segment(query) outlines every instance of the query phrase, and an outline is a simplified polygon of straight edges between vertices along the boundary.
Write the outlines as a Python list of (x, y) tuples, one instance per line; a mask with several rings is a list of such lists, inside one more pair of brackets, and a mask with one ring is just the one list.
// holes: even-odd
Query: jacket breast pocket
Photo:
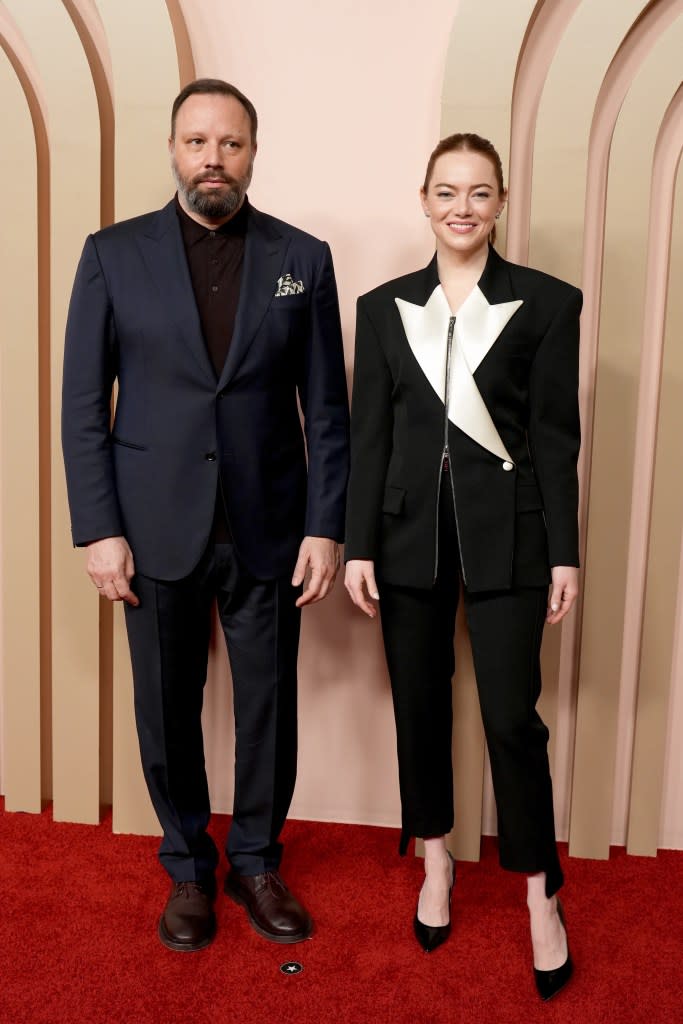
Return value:
[(402, 488), (391, 486), (387, 486), (385, 489), (382, 510), (386, 514), (398, 516), (403, 514), (405, 503), (406, 491)]
[(300, 315), (308, 309), (309, 301), (307, 294), (294, 294), (287, 296), (277, 296), (273, 298), (270, 307), (270, 312), (280, 314), (284, 313)]

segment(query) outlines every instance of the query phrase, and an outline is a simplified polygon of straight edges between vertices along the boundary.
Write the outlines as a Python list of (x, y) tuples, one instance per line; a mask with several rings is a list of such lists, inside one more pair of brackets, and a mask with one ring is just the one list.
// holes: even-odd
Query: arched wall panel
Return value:
[(637, 427), (637, 438), (629, 552), (629, 588), (642, 591), (641, 613), (642, 629), (632, 763), (627, 847), (629, 852), (654, 855), (659, 839), (666, 731), (666, 715), (670, 701), (671, 670), (675, 638), (676, 579), (669, 569), (680, 535), (683, 518), (683, 486), (680, 470), (680, 416), (683, 375), (683, 357), (680, 341), (683, 319), (680, 292), (669, 270), (676, 180), (683, 147), (683, 86), (679, 87), (663, 118), (654, 154), (649, 219), (648, 258)]
[[(584, 309), (582, 319), (582, 354), (580, 378), (580, 395), (583, 442), (579, 462), (581, 486), (582, 556), (585, 560), (587, 531), (585, 527), (591, 487), (590, 474), (593, 439), (596, 377), (597, 372), (605, 229), (605, 214), (610, 150), (615, 127), (622, 104), (645, 59), (659, 37), (668, 30), (683, 11), (681, 0), (650, 0), (625, 36), (606, 73), (597, 98), (588, 144), (588, 173), (584, 219), (583, 258)], [(562, 667), (568, 670), (578, 659), (583, 607), (580, 598), (575, 617), (565, 630), (567, 656)], [(628, 767), (622, 760), (617, 766), (613, 819), (616, 823), (623, 822), (626, 811)], [(632, 720), (622, 717), (622, 727), (627, 736), (631, 734)], [(590, 793), (590, 777), (586, 776), (587, 792)], [(622, 745), (625, 751), (629, 745), (628, 738)], [(590, 681), (584, 677), (585, 686), (590, 689)], [(586, 621), (589, 626), (593, 618), (587, 616)]]
[[(93, 0), (62, 0), (78, 34), (89, 65), (98, 108), (100, 137), (100, 226), (107, 226), (114, 221), (115, 186), (114, 181), (115, 151), (115, 127), (113, 81), (111, 58), (103, 24)], [(99, 603), (99, 787), (101, 804), (107, 806), (112, 803), (113, 736), (112, 727), (113, 701), (113, 609), (105, 602)]]
[[(675, 177), (676, 167), (672, 159), (679, 160), (680, 134), (677, 139), (675, 128), (673, 141), (677, 152), (665, 156), (654, 149), (647, 273), (645, 284), (644, 317), (642, 329), (640, 381), (634, 459), (634, 475), (632, 496), (621, 670), (616, 773), (619, 784), (615, 787), (614, 823), (628, 820), (634, 735), (638, 722), (637, 698), (647, 679), (639, 674), (641, 634), (644, 622), (645, 592), (648, 552), (648, 538), (656, 446), (659, 391), (652, 386), (654, 378), (650, 371), (655, 360), (661, 372), (661, 347), (667, 299), (668, 265), (672, 226), (673, 204), (670, 190), (675, 186), (672, 178), (663, 190), (662, 172), (665, 167)], [(673, 54), (677, 45), (683, 45), (683, 2), (677, 5), (678, 19), (666, 37), (669, 42), (669, 55)], [(680, 82), (680, 74), (669, 76), (669, 88), (663, 88), (660, 102), (663, 110), (669, 97)], [(663, 590), (668, 587), (668, 578), (660, 580)], [(667, 644), (670, 653), (673, 639), (669, 633)], [(656, 104), (660, 94), (655, 90), (652, 101)], [(618, 841), (625, 832), (622, 825)], [(672, 550), (670, 556), (675, 564), (675, 555)], [(664, 121), (658, 134), (663, 135)]]
[(681, 18), (667, 32), (654, 39), (623, 102), (612, 140), (606, 208), (604, 259), (587, 536), (574, 787), (573, 791), (571, 850), (586, 856), (607, 857), (610, 843), (625, 841), (626, 809), (618, 794), (628, 794), (639, 639), (642, 622), (642, 579), (629, 584), (629, 532), (632, 510), (639, 371), (642, 345), (649, 343), (643, 332), (645, 285), (648, 272), (647, 217), (631, 216), (634, 190), (647, 208), (654, 148), (661, 119), (677, 84), (675, 54), (683, 43)]
[[(642, 4), (636, 0), (617, 5), (583, 4), (543, 5), (520, 57), (520, 67), (513, 99), (513, 127), (517, 129), (516, 161), (518, 186), (523, 190), (521, 205), (514, 187), (516, 216), (511, 259), (519, 258), (577, 285), (582, 285), (582, 215), (586, 192), (587, 140), (597, 95), (612, 56)], [(573, 729), (576, 692), (571, 620), (559, 630), (546, 630), (543, 652), (544, 689), (540, 704), (541, 714), (551, 727), (551, 761), (555, 783), (556, 822), (561, 835), (568, 834), (571, 782), (575, 738)], [(555, 22), (548, 20), (548, 27), (554, 29), (549, 40), (542, 33), (546, 19), (540, 15), (551, 7)], [(535, 112), (535, 121), (530, 121), (530, 112)], [(520, 204), (526, 214), (520, 218)]]
[(196, 77), (194, 56), (189, 31), (186, 23), (181, 0), (165, 0), (171, 22), (175, 43), (180, 81), (180, 88)]
[[(53, 789), (55, 818), (96, 822), (99, 818), (99, 706), (97, 634), (97, 608), (79, 562), (70, 549), (65, 485), (60, 446), (60, 415), (62, 348), (69, 293), (84, 236), (99, 220), (99, 128), (97, 108), (90, 72), (80, 40), (64, 7), (57, 3), (41, 8), (11, 0), (7, 4), (29, 44), (44, 81), (48, 103), (51, 168), (50, 222), (51, 269), (49, 366), (51, 379), (50, 424), (52, 513), (50, 542), (51, 558)], [(51, 59), (55, 49), (63, 56), (58, 65)], [(64, 593), (69, 593), (69, 601), (61, 600)]]
[(509, 177), (515, 198), (510, 207), (508, 222), (507, 256), (514, 262), (528, 263), (532, 178), (538, 110), (549, 70), (558, 47), (564, 40), (569, 25), (581, 0), (555, 0), (554, 4), (538, 2), (518, 57), (511, 111), (512, 131)]
[[(4, 496), (1, 518), (2, 578), (2, 677), (4, 696), (2, 715), (2, 783), (7, 809), (40, 812), (42, 791), (41, 770), (43, 704), (41, 692), (41, 617), (36, 595), (41, 589), (40, 552), (39, 376), (40, 372), (39, 275), (38, 192), (49, 187), (49, 161), (44, 102), (39, 76), (19, 30), (6, 9), (0, 5), (0, 89), (4, 98), (0, 120), (3, 138), (14, 142), (0, 151), (0, 211), (6, 239), (12, 238), (12, 259), (17, 277), (0, 276), (0, 308), (3, 314), (2, 350), (0, 361), (0, 483)], [(18, 176), (16, 153), (22, 153), (24, 174)], [(15, 542), (20, 530), (23, 544)]]
[[(680, 552), (678, 567), (670, 550), (667, 571), (676, 578), (676, 591), (674, 611), (674, 638), (671, 660), (666, 736), (663, 753), (664, 770), (663, 791), (661, 806), (660, 845), (664, 848), (683, 849), (683, 774), (681, 767), (680, 723), (683, 719), (683, 686), (680, 682), (683, 677), (683, 532), (679, 520), (677, 542)], [(682, 310), (680, 289), (671, 289), (671, 282), (683, 280), (683, 176), (679, 166), (674, 209), (666, 335), (661, 417), (663, 425), (662, 437), (673, 438), (673, 449), (679, 449), (681, 401), (675, 401), (680, 391), (680, 368), (674, 364), (674, 373), (669, 369), (680, 346)], [(659, 496), (656, 483), (653, 517), (657, 515)], [(676, 477), (680, 477), (679, 461), (675, 470)], [(656, 536), (657, 524), (653, 524), (653, 532)], [(674, 400), (667, 400), (670, 394)]]

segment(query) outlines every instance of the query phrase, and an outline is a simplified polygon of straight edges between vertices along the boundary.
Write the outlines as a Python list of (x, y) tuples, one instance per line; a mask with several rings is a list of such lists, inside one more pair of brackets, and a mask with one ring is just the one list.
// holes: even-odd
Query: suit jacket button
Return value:
[(502, 463), (502, 466), (503, 470), (508, 471), (509, 471), (513, 470), (514, 466), (512, 462), (506, 461)]
[(216, 452), (210, 452), (205, 454), (205, 460), (209, 462), (213, 462), (216, 461)]

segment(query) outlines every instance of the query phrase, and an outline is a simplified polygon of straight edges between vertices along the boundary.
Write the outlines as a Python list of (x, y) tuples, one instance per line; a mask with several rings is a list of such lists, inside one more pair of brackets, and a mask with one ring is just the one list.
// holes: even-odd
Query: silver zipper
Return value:
[(454, 484), (452, 470), (452, 463), (449, 457), (449, 473), (453, 502), (457, 541), (462, 575), (464, 584), (467, 585), (467, 579), (464, 566), (460, 536), (459, 524), (455, 499)]
[(447, 341), (444, 398), (444, 436), (439, 478), (439, 486), (437, 492), (437, 539), (436, 543), (437, 555), (437, 561), (435, 569), (435, 579), (438, 568), (438, 502), (440, 494), (441, 478), (443, 471), (444, 460), (448, 458), (448, 468), (453, 505), (459, 556), (463, 581), (466, 585), (467, 581), (464, 566), (456, 502), (453, 476), (448, 439), (449, 422), (448, 411), (450, 387), (451, 353), (456, 317), (449, 318)]
[(441, 455), (437, 488), (436, 505), (436, 525), (435, 548), (435, 558), (433, 580), (435, 584), (438, 572), (439, 546), (439, 518), (440, 496), (441, 483), (443, 471), (443, 465), (447, 452), (444, 450)]

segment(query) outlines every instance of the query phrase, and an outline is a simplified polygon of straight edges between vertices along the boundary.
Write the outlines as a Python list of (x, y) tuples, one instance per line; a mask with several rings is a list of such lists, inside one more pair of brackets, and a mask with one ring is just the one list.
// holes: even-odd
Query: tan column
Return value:
[(628, 583), (629, 529), (636, 437), (636, 412), (643, 317), (644, 281), (646, 276), (647, 218), (629, 215), (634, 189), (645, 198), (649, 193), (651, 161), (658, 127), (677, 80), (674, 51), (681, 46), (679, 23), (662, 36), (643, 40), (645, 51), (621, 111), (612, 143), (606, 213), (605, 255), (597, 377), (584, 607), (570, 851), (583, 856), (607, 857), (610, 843), (623, 841), (624, 819), (612, 822), (619, 784), (628, 786), (638, 653), (642, 614), (642, 580)]
[[(564, 6), (544, 4), (545, 16), (536, 20), (526, 42), (524, 75), (518, 74), (514, 101), (513, 130), (520, 129), (514, 165), (527, 173), (520, 178), (526, 194), (520, 197), (514, 187), (513, 209), (518, 213), (519, 198), (529, 211), (525, 237), (523, 223), (515, 231), (521, 253), (527, 247), (529, 264), (579, 286), (596, 268), (582, 266), (584, 211), (587, 195), (594, 193), (595, 178), (587, 178), (590, 130), (597, 97), (615, 51), (642, 7), (642, 0), (626, 0), (618, 5), (599, 3), (577, 5), (570, 0)], [(574, 611), (560, 629), (546, 629), (543, 657), (543, 694), (539, 708), (551, 731), (551, 758), (558, 835), (566, 840), (568, 834), (575, 735), (581, 593)], [(590, 470), (591, 437), (584, 414), (580, 476), (584, 494)], [(530, 119), (524, 108), (536, 103), (535, 146), (530, 146), (524, 126)], [(588, 288), (584, 295), (583, 324), (590, 315), (598, 296)], [(581, 363), (587, 363), (588, 341), (582, 331)], [(541, 73), (545, 82), (541, 96), (538, 92)], [(580, 519), (585, 540), (585, 510)]]
[[(0, 352), (0, 424), (1, 480), (3, 499), (1, 521), (2, 579), (3, 782), (7, 810), (39, 812), (41, 807), (41, 665), (40, 596), (39, 367), (40, 363), (37, 181), (44, 186), (49, 178), (49, 156), (42, 112), (39, 76), (22, 39), (5, 9), (0, 5), (0, 77), (2, 138), (14, 140), (0, 149), (0, 219), (5, 239), (12, 238), (12, 272), (6, 267), (0, 277), (0, 306), (4, 320)], [(16, 152), (22, 153), (23, 174), (17, 174)]]
[[(83, 572), (82, 557), (72, 550), (60, 442), (61, 381), (63, 338), (71, 285), (85, 235), (99, 224), (99, 128), (96, 103), (89, 68), (72, 22), (62, 4), (36, 5), (11, 0), (12, 11), (23, 29), (43, 75), (48, 96), (52, 176), (51, 187), (51, 342), (50, 361), (51, 385), (52, 513), (51, 534), (52, 610), (53, 784), (54, 816), (59, 819), (95, 822), (99, 819), (99, 674), (98, 670), (97, 599)], [(54, 61), (54, 52), (60, 52), (60, 61)]]
[[(680, 340), (683, 323), (683, 305), (677, 285), (683, 254), (683, 233), (677, 232), (680, 248), (668, 274), (676, 176), (683, 144), (683, 90), (680, 86), (663, 119), (654, 157), (649, 220), (648, 261), (638, 415), (636, 465), (630, 550), (642, 550), (645, 585), (642, 640), (632, 767), (632, 782), (627, 846), (630, 853), (655, 855), (658, 846), (673, 649), (678, 579), (672, 570), (672, 555), (679, 547), (683, 517), (683, 477), (681, 473), (680, 439), (683, 362)], [(667, 289), (671, 294), (667, 317)]]

